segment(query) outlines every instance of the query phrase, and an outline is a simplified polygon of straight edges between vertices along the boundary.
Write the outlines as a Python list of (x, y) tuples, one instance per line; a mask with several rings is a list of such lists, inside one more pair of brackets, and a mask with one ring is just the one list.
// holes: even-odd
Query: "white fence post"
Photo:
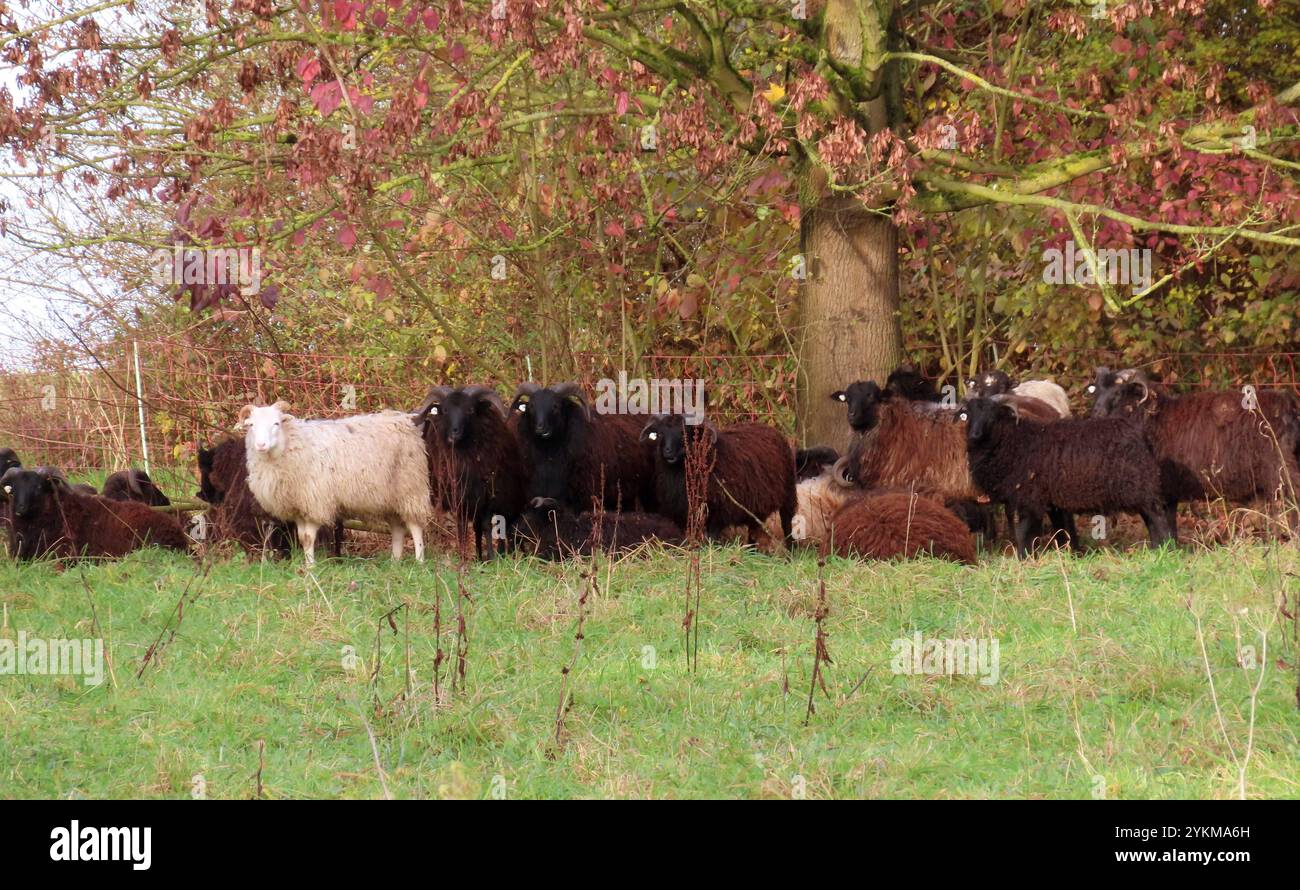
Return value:
[(135, 371), (139, 429), (145, 468), (146, 473), (152, 476), (148, 446), (146, 434), (144, 405), (142, 391), (142, 380), (138, 340), (133, 340), (134, 359)]

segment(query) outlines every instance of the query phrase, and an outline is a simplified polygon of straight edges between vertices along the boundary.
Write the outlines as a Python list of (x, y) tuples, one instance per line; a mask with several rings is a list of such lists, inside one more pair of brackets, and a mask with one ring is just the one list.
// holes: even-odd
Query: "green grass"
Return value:
[[(192, 560), (154, 551), (85, 567), (0, 562), (1, 637), (93, 638), (92, 599), (111, 654), (112, 672), (98, 688), (70, 676), (0, 676), (0, 797), (188, 797), (199, 773), (211, 798), (246, 798), (255, 794), (261, 742), (263, 794), (271, 798), (384, 796), (484, 797), (503, 787), (507, 797), (839, 797), (1092, 797), (1102, 785), (1107, 798), (1235, 796), (1250, 734), (1251, 687), (1260, 674), (1237, 666), (1238, 634), (1266, 666), (1255, 709), (1245, 792), (1252, 797), (1300, 797), (1295, 626), (1275, 610), (1285, 584), (1294, 611), (1300, 558), (1293, 547), (1241, 544), (1216, 550), (1107, 553), (1024, 562), (998, 556), (973, 569), (932, 561), (871, 565), (832, 559), (826, 567), (830, 664), (810, 722), (804, 725), (813, 649), (818, 566), (808, 554), (789, 561), (728, 547), (704, 551), (698, 671), (688, 672), (683, 653), (685, 555), (666, 553), (616, 563), (587, 608), (584, 640), (569, 680), (573, 701), (555, 744), (562, 667), (571, 661), (583, 565), (504, 560), (468, 569), (468, 675), (463, 689), (449, 691), (453, 660), (443, 663), (441, 702), (433, 696), (434, 601), (442, 592), (442, 648), (454, 653), (455, 571), (446, 563), (354, 559), (321, 562), (313, 582), (299, 565), (218, 560), (200, 578)], [(1000, 678), (990, 687), (974, 676), (919, 676), (893, 673), (891, 642), (918, 631), (928, 638), (995, 638), (1000, 644)], [(191, 587), (175, 636), (137, 679), (144, 651), (164, 632), (187, 585)], [(408, 601), (412, 695), (404, 695), (407, 621), (401, 612), (380, 632), (378, 674), (372, 687), (378, 619)], [(1220, 728), (1193, 613), (1199, 614), (1227, 739)], [(361, 665), (345, 671), (343, 647), (354, 646)], [(1252, 625), (1268, 625), (1266, 657)]]

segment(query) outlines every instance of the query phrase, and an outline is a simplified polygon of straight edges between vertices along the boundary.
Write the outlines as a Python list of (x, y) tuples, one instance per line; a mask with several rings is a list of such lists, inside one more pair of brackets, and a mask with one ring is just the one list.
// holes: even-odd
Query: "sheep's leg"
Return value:
[(1027, 557), (1035, 539), (1041, 531), (1041, 519), (1035, 510), (1027, 510), (1018, 511), (1018, 517), (1015, 527), (1015, 541), (1017, 556), (1022, 559)]
[(338, 557), (342, 557), (342, 552), (344, 536), (344, 527), (342, 519), (336, 521), (333, 527), (333, 535), (332, 548), (333, 556)]
[(1009, 504), (1004, 504), (1004, 509), (1006, 521), (1007, 535), (1008, 538), (1014, 540), (1017, 520), (1016, 513), (1013, 507)]
[(1169, 538), (1176, 544), (1178, 543), (1177, 522), (1177, 500), (1167, 501), (1164, 507), (1164, 514), (1165, 524)]
[(1054, 529), (1064, 537), (1064, 542), (1073, 552), (1081, 552), (1083, 548), (1075, 526), (1073, 513), (1057, 508), (1053, 508), (1048, 511)]
[(405, 526), (400, 522), (390, 522), (390, 528), (392, 539), (392, 548), (391, 546), (392, 557), (394, 561), (399, 561), (402, 557), (405, 539)]
[(423, 527), (418, 523), (413, 522), (407, 524), (407, 529), (411, 536), (415, 554), (415, 558), (417, 562), (424, 562), (424, 556)]
[(1154, 505), (1138, 510), (1148, 530), (1150, 544), (1154, 547), (1162, 545), (1172, 537), (1168, 521), (1168, 513), (1167, 508), (1163, 508), (1159, 505)]
[(315, 561), (314, 550), (316, 537), (319, 526), (310, 522), (298, 521), (297, 526), (299, 544), (304, 553), (306, 566), (313, 566)]

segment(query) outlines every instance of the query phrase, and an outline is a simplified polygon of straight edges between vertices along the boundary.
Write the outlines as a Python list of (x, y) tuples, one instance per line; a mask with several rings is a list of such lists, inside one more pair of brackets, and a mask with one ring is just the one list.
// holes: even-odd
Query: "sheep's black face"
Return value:
[(468, 446), (473, 440), (476, 418), (480, 411), (492, 410), (490, 404), (460, 390), (455, 390), (448, 394), (441, 402), (430, 409), (429, 417), (438, 436), (448, 445), (454, 447)]
[(21, 467), (21, 463), (17, 455), (12, 449), (6, 448), (0, 448), (0, 477), (8, 470), (12, 468)]
[(874, 381), (860, 381), (850, 384), (846, 389), (832, 394), (832, 399), (846, 404), (849, 424), (854, 431), (861, 432), (871, 429), (879, 422), (879, 403), (888, 397)]
[(22, 471), (10, 477), (6, 484), (6, 493), (12, 501), (14, 516), (23, 519), (33, 519), (41, 515), (44, 510), (46, 498), (53, 496), (54, 484), (48, 477), (34, 471)]
[(200, 489), (196, 494), (197, 498), (213, 505), (219, 504), (223, 500), (224, 494), (216, 486), (212, 478), (215, 454), (215, 449), (199, 448), (197, 459), (200, 475)]
[(912, 401), (939, 401), (939, 395), (933, 383), (927, 380), (916, 370), (908, 366), (902, 366), (891, 373), (887, 379), (885, 391), (890, 394)]
[(1014, 409), (1009, 405), (986, 398), (975, 398), (967, 401), (958, 411), (955, 420), (966, 422), (966, 436), (968, 444), (982, 444), (988, 441), (996, 424), (1003, 416), (1014, 418)]
[(539, 441), (564, 441), (567, 435), (569, 418), (569, 412), (577, 407), (571, 399), (548, 388), (543, 388), (533, 393), (525, 400), (516, 400), (516, 410), (522, 414), (522, 427), (526, 433)]
[(1094, 417), (1104, 417), (1130, 416), (1154, 406), (1154, 399), (1149, 389), (1144, 383), (1117, 379), (1104, 388), (1099, 388), (1093, 408)]
[(968, 381), (968, 396), (983, 398), (1009, 393), (1013, 388), (1011, 378), (1006, 372), (999, 370), (986, 372), (972, 380)]
[(651, 443), (658, 457), (666, 466), (675, 467), (683, 464), (691, 450), (700, 448), (702, 441), (716, 434), (708, 424), (686, 424), (681, 414), (655, 419), (642, 430), (641, 441)]

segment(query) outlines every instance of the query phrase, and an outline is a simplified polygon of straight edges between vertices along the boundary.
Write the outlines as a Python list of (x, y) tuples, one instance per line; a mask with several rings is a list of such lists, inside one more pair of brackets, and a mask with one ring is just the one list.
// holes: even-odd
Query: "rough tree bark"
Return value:
[(800, 301), (799, 344), (799, 430), (805, 444), (827, 444), (843, 450), (850, 439), (844, 405), (830, 400), (830, 394), (855, 380), (874, 379), (881, 382), (900, 361), (902, 346), (898, 317), (899, 281), (896, 228), (889, 216), (871, 213), (851, 196), (828, 198), (803, 214), (801, 240), (808, 271)]

